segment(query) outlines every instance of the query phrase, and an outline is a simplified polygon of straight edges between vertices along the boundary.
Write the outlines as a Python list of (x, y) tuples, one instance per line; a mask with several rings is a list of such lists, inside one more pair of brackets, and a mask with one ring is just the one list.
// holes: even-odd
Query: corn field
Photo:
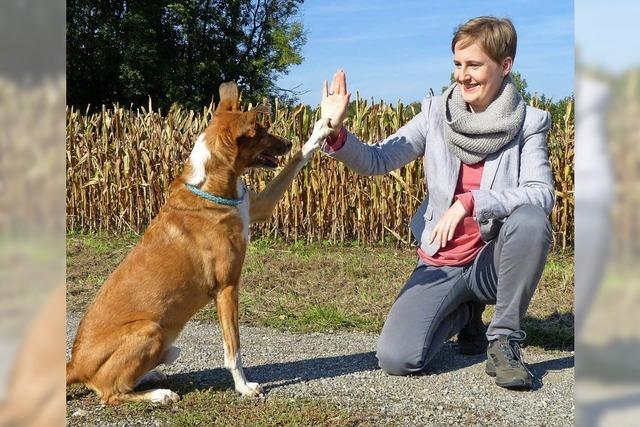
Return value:
[[(166, 200), (168, 185), (181, 171), (195, 140), (211, 119), (214, 108), (213, 104), (197, 112), (174, 107), (164, 115), (150, 107), (131, 110), (116, 106), (90, 114), (67, 106), (67, 228), (81, 231), (142, 232)], [(277, 207), (271, 221), (253, 226), (254, 235), (295, 240), (339, 242), (357, 241), (363, 244), (393, 243), (398, 245), (411, 244), (409, 222), (425, 194), (424, 175), (421, 159), (387, 175), (378, 177), (359, 176), (337, 161), (318, 154), (300, 174)], [(574, 122), (570, 102), (562, 123), (555, 123), (549, 137), (549, 149), (557, 190), (557, 203), (552, 215), (556, 248), (568, 248), (573, 242), (573, 166)], [(417, 111), (400, 103), (394, 104), (368, 102), (357, 96), (354, 110), (345, 126), (364, 141), (373, 143), (391, 134), (415, 115)], [(294, 152), (309, 135), (318, 113), (307, 107), (288, 108), (276, 102), (271, 121), (271, 132), (290, 139), (294, 144)], [(248, 185), (257, 190), (264, 188), (275, 172), (251, 170), (244, 179)]]
[(614, 248), (613, 255), (615, 259), (632, 260), (635, 264), (640, 253), (640, 222), (638, 218), (638, 210), (640, 206), (640, 129), (637, 124), (640, 116), (640, 70), (636, 69), (624, 74), (612, 82), (612, 89), (613, 97), (608, 115), (608, 142), (615, 178), (615, 186), (613, 190), (615, 197), (612, 213), (614, 240)]

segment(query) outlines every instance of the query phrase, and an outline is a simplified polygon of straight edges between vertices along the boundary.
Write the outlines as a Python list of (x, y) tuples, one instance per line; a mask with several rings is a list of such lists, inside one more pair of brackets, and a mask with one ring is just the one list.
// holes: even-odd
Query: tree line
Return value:
[(95, 108), (117, 102), (124, 105), (147, 105), (149, 99), (165, 111), (175, 102), (187, 108), (199, 109), (210, 102), (212, 95), (222, 81), (235, 80), (243, 91), (257, 99), (263, 96), (285, 96), (289, 94), (275, 85), (278, 76), (287, 72), (290, 66), (302, 63), (301, 49), (306, 40), (303, 26), (297, 17), (302, 0), (67, 0), (67, 104), (82, 108), (89, 104)]

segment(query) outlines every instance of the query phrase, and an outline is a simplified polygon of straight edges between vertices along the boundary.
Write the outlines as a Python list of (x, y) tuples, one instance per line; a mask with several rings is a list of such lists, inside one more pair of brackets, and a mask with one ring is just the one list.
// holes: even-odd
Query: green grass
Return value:
[[(275, 240), (259, 239), (251, 242), (247, 252), (242, 278), (240, 297), (240, 319), (243, 324), (269, 327), (301, 333), (346, 330), (379, 332), (394, 299), (413, 269), (416, 261), (415, 249), (399, 249), (391, 246), (361, 247), (354, 244), (332, 246), (322, 242), (311, 244), (299, 242), (289, 244)], [(548, 348), (573, 349), (573, 260), (571, 254), (551, 253), (541, 280), (523, 323), (530, 345)], [(137, 240), (137, 236), (97, 234), (93, 235), (69, 234), (67, 242), (67, 256), (68, 311), (83, 311), (103, 281), (125, 256)], [(211, 303), (195, 315), (196, 320), (215, 320), (215, 309)], [(484, 316), (485, 322), (489, 322), (494, 310), (488, 306)]]
[[(122, 250), (123, 249), (130, 249), (137, 243), (139, 236), (133, 233), (113, 234), (105, 233), (85, 234), (74, 232), (69, 232), (67, 235), (67, 242), (80, 241), (94, 252), (98, 254), (111, 254)], [(67, 255), (69, 255), (69, 251), (67, 251)], [(66, 246), (69, 250), (69, 245)]]
[[(71, 399), (67, 409), (67, 418), (70, 425), (103, 425), (125, 420), (132, 426), (140, 422), (148, 423), (152, 419), (159, 421), (161, 425), (180, 426), (227, 426), (232, 427), (255, 426), (351, 426), (372, 425), (376, 414), (360, 409), (345, 410), (330, 402), (305, 398), (293, 398), (270, 396), (260, 399), (249, 399), (238, 396), (235, 392), (228, 390), (223, 391), (211, 388), (186, 392), (179, 402), (167, 407), (156, 406), (145, 402), (129, 402), (113, 407), (107, 407), (97, 410), (98, 406), (97, 398), (81, 386), (71, 386)], [(79, 409), (83, 409), (88, 412), (84, 417), (78, 418), (71, 415)]]

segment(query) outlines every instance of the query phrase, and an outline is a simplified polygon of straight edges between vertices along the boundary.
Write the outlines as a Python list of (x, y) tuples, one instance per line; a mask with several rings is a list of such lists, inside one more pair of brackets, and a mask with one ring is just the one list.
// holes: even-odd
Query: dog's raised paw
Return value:
[(325, 139), (330, 135), (332, 131), (331, 122), (331, 118), (327, 118), (323, 119), (319, 119), (314, 126), (313, 133), (316, 133), (320, 139)]
[(168, 389), (156, 389), (151, 392), (150, 401), (153, 403), (163, 405), (169, 405), (167, 404), (178, 402), (180, 399), (179, 395), (175, 393)]
[(311, 135), (308, 141), (303, 145), (302, 150), (303, 157), (308, 160), (310, 159), (313, 154), (316, 150), (320, 149), (323, 141), (331, 134), (332, 130), (330, 123), (330, 119), (319, 119), (315, 124)]

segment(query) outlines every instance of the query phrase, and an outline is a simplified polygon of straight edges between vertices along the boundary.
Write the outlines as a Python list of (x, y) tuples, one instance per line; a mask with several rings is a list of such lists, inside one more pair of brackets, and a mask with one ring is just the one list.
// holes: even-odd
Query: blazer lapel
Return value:
[(480, 187), (482, 189), (491, 189), (501, 160), (506, 150), (503, 149), (497, 152), (489, 154), (486, 158), (483, 170)]
[(448, 169), (447, 179), (449, 180), (446, 182), (447, 186), (446, 188), (449, 202), (450, 204), (453, 199), (459, 175), (461, 163), (461, 160), (456, 156), (448, 149), (446, 151), (447, 155)]

